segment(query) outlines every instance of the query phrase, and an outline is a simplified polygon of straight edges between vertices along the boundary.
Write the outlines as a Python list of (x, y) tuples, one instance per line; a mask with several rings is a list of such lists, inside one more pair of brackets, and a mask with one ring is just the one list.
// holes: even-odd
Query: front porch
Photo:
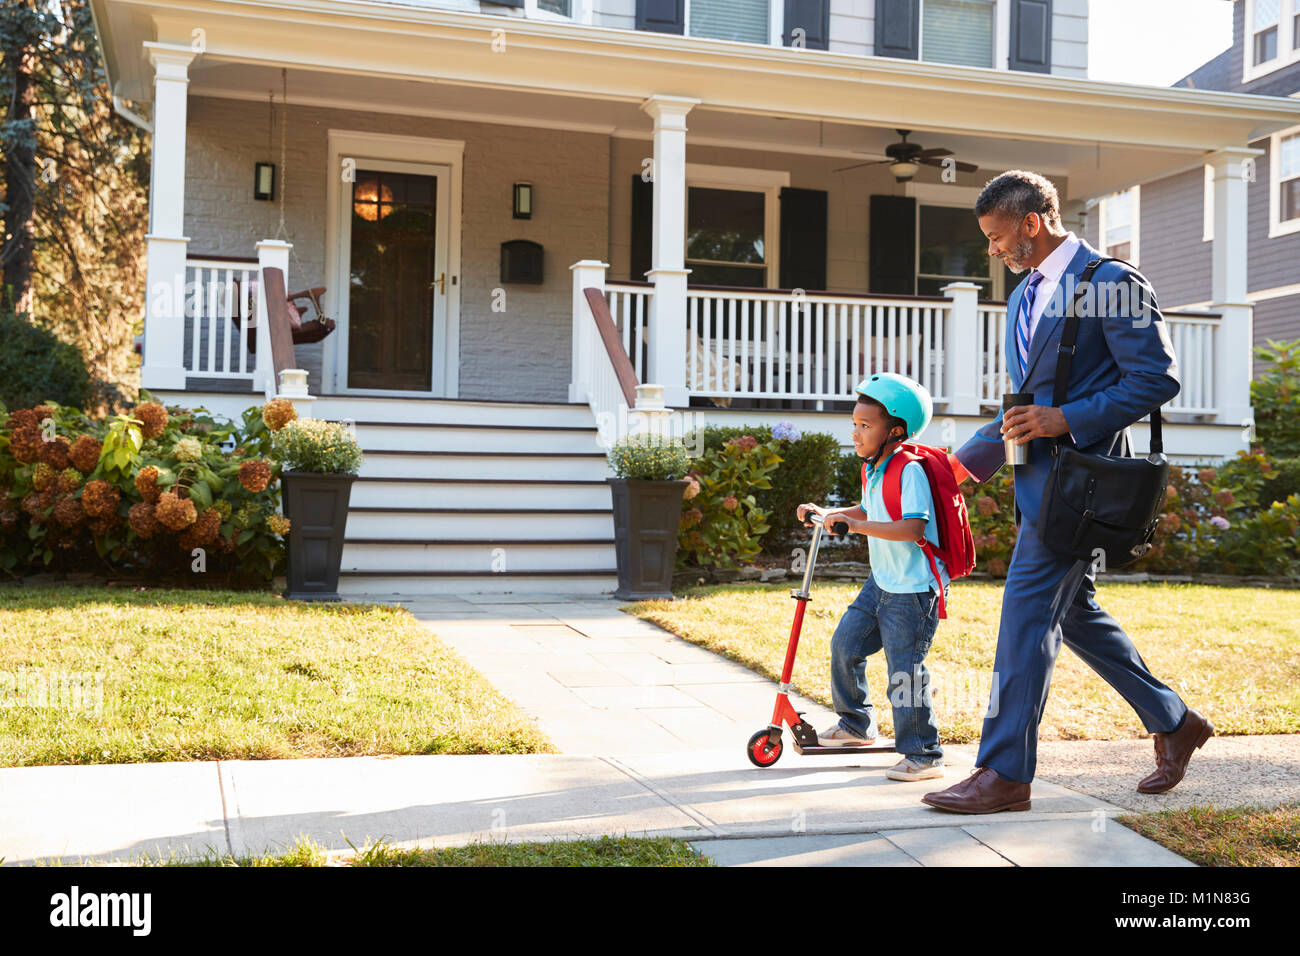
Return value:
[[(246, 12), (214, 1), (201, 52), (188, 43), (188, 22), (150, 6), (156, 37), (118, 54), (127, 93), (154, 102), (155, 156), (143, 380), (156, 393), (274, 394), (257, 323), (260, 268), (274, 264), (288, 271), (290, 288), (324, 285), (335, 334), (298, 354), (313, 393), (334, 398), (368, 395), (582, 403), (612, 422), (638, 409), (637, 398), (610, 389), (613, 359), (598, 344), (584, 290), (596, 288), (606, 303), (636, 382), (697, 421), (793, 419), (835, 434), (853, 383), (873, 370), (895, 370), (922, 380), (937, 399), (933, 443), (956, 444), (993, 411), (1005, 386), (1005, 296), (1015, 279), (990, 268), (969, 208), (983, 181), (1005, 168), (1037, 168), (1058, 183), (1067, 225), (1080, 234), (1087, 201), (1140, 181), (1210, 162), (1215, 166), (1214, 297), (1204, 313), (1167, 314), (1184, 388), (1170, 406), (1169, 451), (1185, 460), (1232, 454), (1248, 440), (1251, 310), (1245, 299), (1245, 144), (1261, 130), (1295, 123), (1300, 104), (1187, 90), (1171, 91), (801, 50), (511, 21), (511, 56), (458, 52), (490, 39), (497, 17), (419, 9), (402, 28), (355, 10), (326, 23), (286, 12), (256, 29), (295, 38), (293, 62), (276, 53), (271, 35), (253, 43)], [(357, 375), (361, 327), (377, 287), (359, 273), (358, 227), (415, 203), (384, 193), (386, 175), (429, 179), (430, 258), (382, 320), (415, 330), (394, 333), (366, 386)], [(920, 167), (910, 179), (873, 164), (901, 130), (977, 169)], [(502, 245), (519, 238), (543, 246), (541, 282), (514, 283), (502, 274)], [(273, 203), (253, 200), (248, 182), (257, 161), (278, 166)], [(535, 188), (531, 219), (511, 216), (511, 185), (521, 181)], [(413, 356), (424, 377), (396, 387), (397, 361)], [(363, 25), (391, 42), (358, 46), (348, 31)]]

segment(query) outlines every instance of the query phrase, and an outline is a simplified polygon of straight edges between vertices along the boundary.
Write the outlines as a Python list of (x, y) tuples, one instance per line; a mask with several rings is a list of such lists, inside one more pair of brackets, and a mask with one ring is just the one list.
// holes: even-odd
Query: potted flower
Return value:
[(282, 507), (290, 523), (288, 539), (286, 598), (306, 600), (341, 600), (337, 590), (351, 487), (362, 460), (361, 450), (351, 431), (340, 423), (311, 419), (293, 419), (274, 433), (272, 444), (275, 454), (281, 463), (283, 487)]
[(671, 589), (684, 489), (690, 483), (682, 479), (688, 466), (687, 451), (681, 441), (654, 435), (639, 434), (622, 439), (611, 448), (607, 456), (615, 477), (606, 479), (611, 486), (619, 585), (615, 598), (634, 600), (672, 597)]

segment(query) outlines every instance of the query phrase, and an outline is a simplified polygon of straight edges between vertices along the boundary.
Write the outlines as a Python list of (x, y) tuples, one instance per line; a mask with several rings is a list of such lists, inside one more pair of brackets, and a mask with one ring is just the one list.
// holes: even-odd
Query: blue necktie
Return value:
[(1030, 317), (1038, 283), (1042, 280), (1043, 274), (1035, 270), (1032, 274), (1022, 296), (1016, 326), (1017, 349), (1020, 361), (1022, 376), (1027, 368), (1030, 348)]

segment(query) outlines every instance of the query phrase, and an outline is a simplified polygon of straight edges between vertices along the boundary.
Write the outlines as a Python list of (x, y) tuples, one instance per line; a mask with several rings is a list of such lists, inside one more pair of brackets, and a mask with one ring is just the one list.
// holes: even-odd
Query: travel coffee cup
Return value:
[[(1029, 446), (1017, 444), (1013, 439), (1005, 438), (1004, 442), (1005, 462), (1010, 465), (1022, 465), (1028, 463)], [(1004, 393), (1003, 398), (1003, 412), (1013, 407), (1033, 404), (1034, 398), (1033, 393)]]

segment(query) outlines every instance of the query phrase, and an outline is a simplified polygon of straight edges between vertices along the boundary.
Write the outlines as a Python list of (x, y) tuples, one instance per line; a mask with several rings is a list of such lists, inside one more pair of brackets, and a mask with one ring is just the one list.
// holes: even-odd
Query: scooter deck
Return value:
[(873, 753), (895, 753), (895, 747), (893, 743), (885, 745), (855, 746), (828, 746), (814, 745), (801, 747), (797, 741), (792, 741), (792, 746), (795, 752), (801, 755), (823, 755)]

